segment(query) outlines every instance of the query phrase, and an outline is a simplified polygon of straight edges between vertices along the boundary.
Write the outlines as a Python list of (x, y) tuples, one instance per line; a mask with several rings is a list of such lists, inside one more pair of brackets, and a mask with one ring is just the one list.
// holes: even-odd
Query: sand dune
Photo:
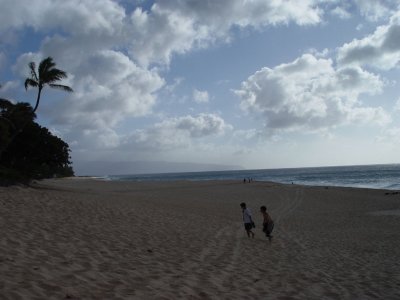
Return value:
[[(400, 211), (400, 195), (385, 195), (385, 191), (364, 189), (309, 187), (258, 182), (243, 184), (239, 181), (177, 182), (111, 182), (86, 179), (43, 180), (32, 188), (15, 187), (0, 188), (0, 299), (400, 299), (400, 215), (375, 212)], [(257, 212), (260, 205), (267, 205), (275, 222), (274, 241), (270, 244), (261, 233), (261, 215)], [(253, 240), (246, 237), (242, 224), (239, 204), (246, 201), (256, 219), (256, 235)]]

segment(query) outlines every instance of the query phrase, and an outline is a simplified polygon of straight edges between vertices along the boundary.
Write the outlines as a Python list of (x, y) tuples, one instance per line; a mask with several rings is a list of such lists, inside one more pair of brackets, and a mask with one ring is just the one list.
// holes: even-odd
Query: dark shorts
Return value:
[(263, 231), (267, 236), (271, 234), (273, 230), (274, 226), (274, 223), (273, 222), (269, 222), (271, 223), (263, 224)]
[(244, 223), (245, 230), (248, 231), (252, 229), (253, 228), (252, 223)]

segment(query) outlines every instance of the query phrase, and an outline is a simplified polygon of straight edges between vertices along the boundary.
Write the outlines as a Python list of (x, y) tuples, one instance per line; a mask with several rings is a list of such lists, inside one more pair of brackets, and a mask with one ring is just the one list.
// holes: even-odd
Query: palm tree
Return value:
[(67, 78), (67, 73), (59, 69), (55, 68), (56, 65), (53, 61), (52, 57), (48, 57), (41, 61), (38, 68), (38, 72), (36, 72), (36, 66), (34, 62), (29, 62), (30, 78), (25, 79), (25, 89), (27, 90), (29, 86), (38, 88), (38, 92), (37, 97), (36, 104), (33, 110), (34, 114), (39, 105), (42, 89), (47, 85), (53, 88), (60, 89), (67, 92), (72, 92), (73, 90), (68, 86), (58, 84), (54, 83), (64, 78)]

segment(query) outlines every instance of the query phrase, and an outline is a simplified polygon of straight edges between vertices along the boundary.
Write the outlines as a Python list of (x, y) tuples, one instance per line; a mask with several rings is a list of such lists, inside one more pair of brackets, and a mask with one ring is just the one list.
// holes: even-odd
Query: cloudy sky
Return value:
[(52, 56), (59, 67), (70, 75), (64, 83), (75, 89), (72, 94), (46, 89), (37, 112), (38, 122), (66, 141), (70, 146), (75, 167), (83, 174), (82, 166), (88, 161), (121, 162), (171, 162), (240, 166), (248, 169), (366, 164), (399, 163), (400, 129), (400, 0), (161, 0), (157, 1), (133, 0), (0, 0), (0, 96), (34, 105), (36, 90), (24, 90), (23, 83), (28, 74), (27, 63)]

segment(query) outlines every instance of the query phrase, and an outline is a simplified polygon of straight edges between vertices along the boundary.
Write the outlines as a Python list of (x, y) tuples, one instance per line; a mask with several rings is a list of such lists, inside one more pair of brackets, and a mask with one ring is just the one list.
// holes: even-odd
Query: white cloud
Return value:
[(376, 21), (383, 18), (386, 18), (392, 14), (399, 4), (397, 0), (354, 0), (359, 9), (361, 14), (365, 16), (368, 20), (372, 21)]
[[(28, 62), (34, 61), (38, 62), (45, 57), (52, 56), (59, 67), (68, 73), (69, 78), (64, 84), (70, 85), (74, 90), (73, 94), (56, 94), (64, 101), (57, 101), (52, 99), (52, 103), (46, 101), (47, 91), (43, 95), (42, 104), (51, 106), (37, 112), (47, 114), (53, 125), (64, 125), (63, 134), (77, 146), (88, 145), (85, 141), (108, 147), (119, 143), (115, 138), (115, 131), (119, 123), (126, 118), (141, 116), (151, 113), (156, 103), (157, 94), (165, 82), (156, 69), (148, 69), (149, 65), (156, 63), (168, 65), (174, 53), (184, 53), (196, 48), (205, 47), (219, 39), (223, 41), (228, 40), (232, 27), (255, 27), (283, 24), (291, 22), (301, 25), (315, 24), (321, 21), (322, 12), (314, 0), (298, 1), (293, 0), (287, 1), (280, 0), (269, 2), (258, 0), (245, 2), (237, 0), (209, 1), (194, 1), (168, 0), (156, 2), (147, 12), (138, 7), (129, 15), (120, 2), (108, 0), (68, 1), (34, 0), (2, 3), (0, 34), (21, 30), (29, 27), (43, 34), (51, 34), (44, 39), (37, 53), (26, 53), (20, 56), (13, 70), (23, 78), (26, 76)], [(196, 101), (205, 102), (209, 100), (208, 92), (198, 91), (193, 93)], [(109, 136), (110, 143), (101, 142), (103, 136)]]
[(330, 50), (326, 48), (325, 48), (321, 51), (318, 50), (314, 48), (311, 48), (306, 52), (312, 55), (317, 58), (326, 58), (330, 54)]
[(0, 82), (1, 86), (1, 91), (2, 93), (6, 93), (15, 90), (18, 86), (19, 88), (19, 83), (16, 81), (8, 81), (6, 82)]
[(140, 68), (126, 56), (119, 52), (109, 50), (105, 50), (90, 54), (82, 60), (80, 65), (75, 67), (72, 71), (74, 78), (71, 83), (74, 89), (74, 93), (70, 94), (59, 106), (54, 112), (54, 122), (58, 122), (75, 126), (78, 124), (86, 128), (95, 128), (99, 127), (103, 128), (115, 126), (118, 122), (127, 117), (143, 116), (151, 112), (151, 110), (155, 103), (155, 93), (163, 86), (164, 82), (157, 73)]
[[(156, 72), (140, 68), (123, 53), (110, 50), (100, 50), (93, 52), (86, 52), (76, 57), (76, 63), (71, 65), (58, 63), (57, 67), (67, 71), (71, 77), (67, 83), (75, 90), (72, 94), (59, 93), (50, 95), (49, 89), (44, 90), (41, 103), (47, 107), (43, 110), (39, 108), (38, 114), (46, 114), (54, 126), (62, 125), (62, 133), (66, 140), (73, 142), (75, 149), (92, 148), (104, 148), (115, 147), (120, 143), (116, 131), (117, 125), (126, 118), (142, 116), (150, 114), (156, 103), (156, 94), (165, 82)], [(25, 75), (27, 71), (27, 61), (34, 60), (36, 55), (25, 55), (20, 58), (17, 68), (22, 70), (25, 64)]]
[(246, 130), (237, 130), (233, 133), (233, 137), (238, 139), (239, 140), (250, 140), (259, 137), (262, 133), (255, 129), (250, 129)]
[(317, 1), (307, 0), (302, 1), (288, 0), (267, 1), (259, 0), (250, 1), (232, 0), (221, 0), (216, 2), (212, 0), (196, 1), (177, 0), (177, 1), (166, 0), (159, 3), (165, 8), (171, 10), (177, 8), (185, 14), (191, 16), (197, 20), (203, 20), (202, 23), (207, 24), (215, 28), (227, 29), (234, 24), (242, 27), (247, 26), (260, 26), (293, 22), (299, 25), (319, 23), (322, 11), (317, 7)]
[(177, 88), (178, 87), (181, 85), (184, 80), (184, 78), (179, 77), (174, 79), (172, 84), (169, 84), (164, 87), (164, 88), (166, 91), (167, 92), (173, 94)]
[(93, 152), (94, 156), (96, 152), (99, 152), (111, 149), (115, 149), (120, 146), (121, 138), (117, 132), (111, 128), (101, 127), (89, 129), (85, 129), (80, 131), (76, 130), (70, 131), (64, 127), (60, 133), (63, 136), (67, 136), (71, 142), (73, 150), (78, 152), (83, 150), (86, 151), (88, 150)]
[(195, 42), (207, 39), (208, 32), (195, 28), (193, 20), (185, 16), (179, 15), (179, 10), (173, 11), (164, 10), (155, 4), (152, 8), (151, 13), (144, 11), (138, 7), (131, 16), (132, 28), (131, 26), (132, 48), (130, 54), (138, 60), (142, 65), (146, 66), (153, 62), (169, 64), (171, 57), (173, 53), (184, 53), (188, 51), (193, 47)]
[(12, 102), (12, 103), (16, 103), (20, 101), (16, 100), (18, 99), (17, 94), (18, 96), (18, 90), (22, 89), (21, 88), (21, 86), (19, 82), (17, 81), (2, 81), (4, 82), (0, 82), (1, 87), (0, 88), (0, 98), (6, 99)]
[(230, 0), (213, 1), (209, 0), (202, 1), (164, 0), (153, 5), (150, 11), (144, 11), (140, 8), (136, 9), (131, 16), (133, 41), (131, 55), (135, 56), (141, 64), (146, 66), (151, 63), (169, 63), (173, 53), (185, 53), (194, 48), (201, 48), (217, 40), (229, 40), (229, 31), (233, 26), (242, 27), (258, 27), (270, 25), (285, 24), (292, 22), (301, 25), (315, 24), (321, 21), (322, 12), (317, 6), (315, 1), (311, 0), (300, 1), (294, 0), (285, 1), (281, 0), (272, 1), (256, 0), (252, 1)]
[(331, 9), (331, 14), (337, 16), (342, 19), (348, 19), (352, 16), (351, 15), (345, 8), (337, 6), (337, 7), (332, 10)]
[(81, 1), (77, 0), (63, 1), (39, 0), (22, 0), (2, 3), (0, 13), (0, 34), (6, 35), (10, 31), (23, 29), (29, 27), (42, 32), (51, 32), (61, 30), (64, 38), (73, 39), (72, 46), (80, 40), (80, 45), (86, 48), (90, 47), (95, 48), (101, 45), (107, 45), (109, 49), (122, 48), (128, 50), (132, 58), (143, 66), (147, 66), (152, 63), (159, 63), (168, 65), (173, 54), (185, 53), (194, 48), (204, 47), (217, 39), (229, 40), (229, 31), (233, 26), (242, 27), (258, 27), (270, 25), (285, 24), (291, 22), (301, 25), (315, 24), (321, 21), (322, 12), (317, 6), (317, 2), (313, 0), (286, 0), (266, 1), (262, 0), (246, 1), (239, 0), (205, 1), (166, 0), (155, 2), (147, 12), (138, 6), (129, 16), (121, 3), (109, 0), (93, 0)]
[(12, 29), (21, 29), (24, 27), (32, 27), (36, 30), (48, 30), (61, 29), (67, 33), (73, 35), (93, 35), (97, 36), (105, 34), (110, 35), (116, 34), (122, 27), (125, 13), (123, 8), (113, 1), (109, 0), (89, 0), (81, 1), (77, 0), (63, 1), (37, 0), (20, 0), (18, 1), (6, 1), (1, 3), (0, 18), (2, 21), (0, 25), (0, 32)]
[(398, 12), (391, 17), (388, 25), (379, 26), (374, 33), (362, 39), (357, 39), (342, 46), (338, 51), (338, 62), (343, 65), (348, 64), (370, 65), (382, 69), (390, 69), (398, 65), (400, 60), (400, 12)]
[(359, 99), (362, 93), (375, 94), (381, 91), (383, 84), (379, 77), (365, 71), (358, 67), (348, 67), (335, 69), (331, 60), (322, 58), (319, 59), (310, 54), (306, 54), (290, 63), (280, 65), (272, 69), (264, 68), (252, 75), (242, 84), (241, 89), (235, 91), (241, 101), (241, 107), (249, 113), (261, 117), (265, 124), (265, 128), (268, 132), (300, 130), (312, 131), (321, 130), (353, 122), (372, 122), (383, 124), (389, 122), (390, 118), (382, 108), (363, 107)]
[[(381, 143), (384, 142), (389, 143), (387, 144), (395, 145), (400, 143), (400, 127), (394, 127), (390, 128), (383, 129), (380, 135), (376, 137), (376, 141)], [(396, 149), (397, 151), (397, 146)]]
[[(110, 153), (118, 153), (119, 159), (128, 160), (132, 159), (132, 153), (135, 160), (148, 159), (154, 159), (155, 154), (160, 159), (176, 155), (176, 160), (182, 160), (182, 154), (190, 155), (192, 151), (195, 158), (197, 151), (207, 151), (212, 154), (212, 149), (217, 146), (207, 144), (210, 139), (219, 138), (225, 135), (226, 132), (233, 129), (231, 125), (226, 123), (220, 116), (213, 114), (200, 114), (195, 116), (190, 115), (174, 118), (170, 118), (143, 129), (136, 129), (132, 133), (123, 135), (119, 134), (114, 130), (110, 128), (100, 128), (86, 129), (79, 132), (75, 132), (73, 136), (64, 131), (60, 133), (63, 136), (68, 136), (69, 142), (76, 157), (85, 157), (90, 158), (110, 155)], [(92, 153), (92, 157), (87, 155), (88, 150)], [(203, 162), (207, 162), (206, 157)]]
[(231, 130), (232, 126), (226, 123), (220, 116), (213, 114), (200, 114), (196, 116), (189, 115), (181, 117), (168, 119), (156, 124), (150, 128), (137, 130), (131, 135), (125, 138), (124, 145), (123, 147), (132, 149), (158, 151), (170, 150), (188, 147), (195, 141), (192, 139), (202, 139), (208, 137), (223, 135), (227, 130)]
[(394, 108), (395, 111), (400, 111), (400, 97), (396, 102)]
[(200, 137), (212, 135), (219, 135), (232, 128), (231, 125), (226, 124), (224, 120), (220, 116), (213, 114), (199, 114), (197, 117), (189, 116), (182, 117), (162, 122), (160, 126), (164, 126), (188, 132), (191, 137)]
[(193, 98), (196, 103), (205, 103), (209, 102), (209, 95), (207, 91), (202, 91), (195, 89), (193, 91)]
[(323, 8), (325, 12), (328, 12), (332, 15), (336, 16), (341, 19), (348, 19), (355, 15), (355, 10), (357, 10), (360, 15), (370, 22), (377, 22), (389, 19), (390, 16), (398, 10), (399, 3), (398, 0), (356, 0), (352, 1), (334, 0), (319, 0), (319, 5)]

